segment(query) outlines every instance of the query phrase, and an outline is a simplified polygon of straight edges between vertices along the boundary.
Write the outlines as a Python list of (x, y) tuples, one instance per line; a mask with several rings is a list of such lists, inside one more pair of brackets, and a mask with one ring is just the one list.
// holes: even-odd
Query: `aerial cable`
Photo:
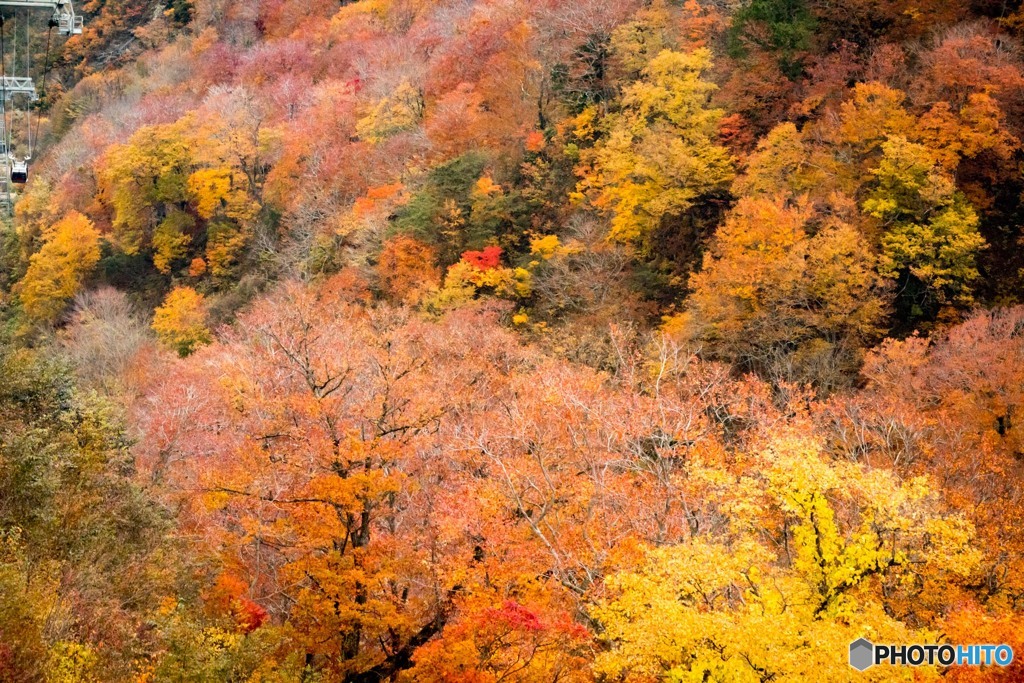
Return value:
[(0, 121), (3, 149), (2, 148), (3, 157), (0, 162), (4, 175), (1, 186), (4, 200), (9, 215), (12, 210), (9, 169), (10, 159), (10, 142), (9, 129), (6, 122), (7, 116), (7, 96), (4, 40), (5, 28), (5, 18), (0, 13)]
[[(24, 20), (25, 44), (25, 73), (27, 78), (31, 79), (31, 54), (29, 17), (27, 9), (23, 13)], [(26, 127), (26, 139), (28, 154), (26, 160), (31, 156), (32, 144), (32, 123), (31, 119), (32, 105), (32, 98), (30, 97), (26, 105), (26, 115), (25, 119)]]
[[(40, 108), (44, 103), (46, 82), (48, 73), (50, 68), (50, 43), (53, 28), (57, 26), (57, 22), (51, 16), (48, 22), (48, 28), (46, 40), (46, 45), (44, 65), (44, 69), (41, 80), (40, 93)], [(33, 151), (33, 142), (38, 140), (39, 126), (41, 115), (37, 108), (36, 114), (34, 134), (30, 136), (29, 153), (29, 158), (31, 158)]]
[[(4, 24), (0, 21), (0, 78), (3, 82), (2, 91), (4, 122), (5, 152), (9, 159), (13, 160), (13, 130), (15, 126), (17, 113), (13, 93), (10, 99), (10, 107), (8, 105), (8, 97), (6, 69), (6, 52), (5, 45)], [(20, 22), (17, 21), (17, 10), (15, 10), (15, 21), (16, 21), (12, 43), (12, 70), (17, 73), (17, 27)], [(10, 126), (7, 125), (7, 108), (11, 109)]]
[(0, 114), (2, 114), (3, 135), (5, 156), (9, 156), (10, 144), (9, 130), (6, 121), (7, 98), (5, 62), (4, 35), (5, 22), (2, 14), (0, 14)]
[(17, 120), (17, 86), (18, 60), (17, 51), (18, 47), (17, 30), (21, 23), (18, 17), (18, 9), (15, 9), (14, 18), (15, 24), (10, 41), (12, 45), (12, 86), (10, 106), (10, 112), (11, 116), (8, 134), (10, 141), (8, 150), (14, 161), (14, 150), (16, 142), (14, 136)]
[[(25, 45), (25, 68), (26, 78), (31, 80), (31, 54), (29, 16), (28, 11), (26, 8), (22, 13), (24, 21), (24, 31), (26, 40)], [(31, 156), (32, 148), (32, 122), (31, 118), (32, 106), (32, 99), (30, 95), (25, 107), (26, 147), (28, 154), (24, 158), (26, 162)]]

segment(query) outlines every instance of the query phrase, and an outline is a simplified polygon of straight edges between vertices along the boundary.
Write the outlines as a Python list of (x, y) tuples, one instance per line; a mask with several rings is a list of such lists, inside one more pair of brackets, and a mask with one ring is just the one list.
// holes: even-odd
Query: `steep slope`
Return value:
[[(193, 3), (87, 5), (88, 33), (65, 43), (54, 86), (40, 105), (44, 144), (0, 250), (6, 416), (0, 422), (0, 477), (32, 484), (0, 490), (0, 582), (28, 587), (0, 605), (0, 672), (15, 680), (462, 681), (849, 680), (845, 654), (850, 640), (1019, 642), (1024, 540), (1019, 528), (1021, 460), (1021, 141), (1024, 137), (1024, 63), (1017, 6), (959, 2), (565, 0), (197, 0)], [(1022, 662), (1007, 669), (875, 668), (866, 680), (1020, 680)], [(69, 528), (69, 546), (32, 542), (56, 524)], [(117, 606), (96, 597), (107, 580)]]

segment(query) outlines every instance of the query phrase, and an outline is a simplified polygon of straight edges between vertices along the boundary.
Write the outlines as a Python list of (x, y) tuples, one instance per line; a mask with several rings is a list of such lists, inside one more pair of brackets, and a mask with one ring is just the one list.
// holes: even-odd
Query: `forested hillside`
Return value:
[(848, 643), (1008, 643), (1024, 654), (1024, 300), (1024, 16), (1017, 4), (970, 0), (178, 0), (90, 0), (83, 34), (61, 40), (50, 81), (36, 105), (41, 151), (0, 235), (0, 680), (18, 682), (567, 683), (629, 681), (1024, 681), (1024, 660), (1007, 667), (876, 667), (858, 675), (847, 664)]

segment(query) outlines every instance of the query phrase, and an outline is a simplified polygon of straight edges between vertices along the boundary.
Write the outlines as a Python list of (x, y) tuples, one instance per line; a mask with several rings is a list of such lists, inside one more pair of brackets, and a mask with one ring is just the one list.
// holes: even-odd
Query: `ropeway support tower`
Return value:
[(59, 34), (67, 36), (78, 35), (82, 33), (83, 27), (83, 19), (80, 15), (76, 15), (70, 0), (0, 0), (0, 8), (51, 9), (52, 13), (51, 19), (55, 23)]
[[(46, 40), (46, 54), (42, 79), (42, 88), (45, 92), (46, 77), (50, 66), (50, 35), (55, 28), (59, 34), (68, 37), (81, 34), (83, 29), (83, 18), (75, 13), (71, 0), (0, 0), (0, 10), (14, 10), (15, 17), (20, 17), (15, 28), (16, 33), (18, 26), (24, 24), (24, 55), (22, 59), (25, 75), (7, 75), (4, 48), (4, 17), (0, 13), (0, 214), (11, 215), (15, 199), (14, 184), (24, 184), (28, 178), (28, 163), (31, 159), (39, 127), (39, 115), (36, 111), (35, 132), (32, 127), (32, 105), (40, 98), (31, 71), (31, 35), (28, 27), (30, 10), (50, 10)], [(28, 151), (20, 157), (15, 155), (16, 139), (11, 138), (19, 105), (18, 101), (24, 104), (24, 120), (27, 124), (25, 137), (22, 142)], [(17, 44), (19, 39), (15, 33), (10, 43), (14, 53), (11, 59), (12, 68), (17, 69), (19, 65)], [(8, 124), (8, 111), (12, 113)]]

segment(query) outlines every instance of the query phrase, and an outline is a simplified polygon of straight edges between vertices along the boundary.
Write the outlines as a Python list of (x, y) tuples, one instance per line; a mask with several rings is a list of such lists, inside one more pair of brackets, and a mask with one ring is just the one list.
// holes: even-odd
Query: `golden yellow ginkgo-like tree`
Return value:
[(177, 351), (180, 356), (187, 356), (200, 346), (210, 343), (213, 339), (207, 325), (207, 310), (204, 296), (191, 287), (177, 287), (168, 294), (162, 305), (155, 310), (152, 327), (160, 340)]
[[(781, 680), (848, 681), (850, 673), (846, 656), (849, 643), (862, 636), (876, 642), (936, 642), (939, 633), (914, 628), (908, 616), (930, 588), (951, 591), (977, 568), (981, 553), (971, 548), (973, 528), (963, 517), (945, 512), (928, 479), (899, 480), (889, 472), (826, 458), (815, 441), (802, 436), (782, 436), (749, 458), (747, 473), (736, 477), (715, 469), (692, 474), (711, 480), (715, 505), (727, 516), (729, 533), (715, 538), (698, 536), (682, 544), (649, 549), (641, 565), (610, 576), (605, 582), (610, 594), (592, 610), (608, 648), (596, 661), (596, 672), (617, 681), (709, 681), (736, 683)], [(864, 681), (922, 680), (937, 676), (935, 669), (878, 667), (863, 674)]]
[(606, 118), (607, 135), (584, 156), (578, 171), (582, 178), (577, 189), (589, 197), (594, 206), (611, 214), (611, 238), (625, 242), (642, 242), (655, 231), (663, 217), (682, 214), (701, 196), (712, 191), (726, 188), (734, 176), (733, 162), (728, 150), (718, 144), (718, 124), (723, 111), (709, 107), (709, 97), (717, 86), (701, 77), (711, 66), (711, 52), (705, 49), (698, 49), (688, 54), (667, 50), (661, 52), (644, 69), (643, 78), (627, 88), (622, 100), (622, 110)]
[(21, 283), (20, 296), (25, 311), (34, 321), (53, 322), (60, 316), (69, 301), (79, 292), (85, 279), (100, 260), (100, 234), (91, 221), (79, 212), (71, 212), (51, 228), (40, 251), (32, 256), (25, 276)]

